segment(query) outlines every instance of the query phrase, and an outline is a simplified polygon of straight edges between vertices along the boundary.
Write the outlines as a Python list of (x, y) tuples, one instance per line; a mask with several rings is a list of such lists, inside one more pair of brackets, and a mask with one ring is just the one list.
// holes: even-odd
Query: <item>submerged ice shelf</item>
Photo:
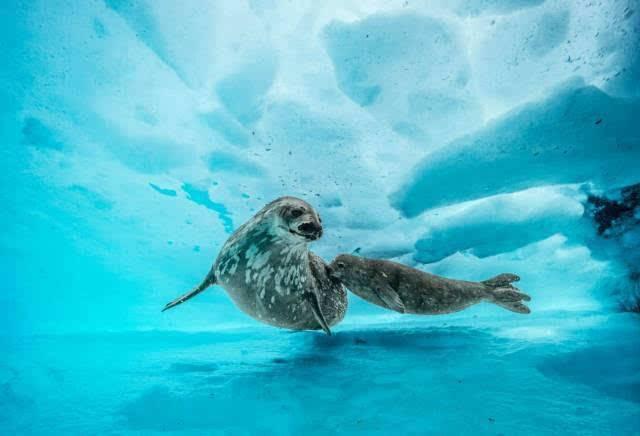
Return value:
[(628, 315), (606, 315), (591, 313), (550, 313), (513, 327), (511, 320), (483, 323), (467, 319), (453, 326), (436, 318), (366, 325), (348, 325), (337, 329), (334, 338), (317, 333), (286, 333), (260, 327), (215, 333), (145, 332), (42, 336), (9, 345), (10, 359), (3, 363), (2, 414), (5, 429), (13, 433), (58, 434), (150, 434), (271, 434), (275, 435), (347, 433), (360, 434), (418, 433), (479, 434), (557, 434), (559, 430), (566, 434), (634, 434), (640, 419), (639, 339), (637, 320)]

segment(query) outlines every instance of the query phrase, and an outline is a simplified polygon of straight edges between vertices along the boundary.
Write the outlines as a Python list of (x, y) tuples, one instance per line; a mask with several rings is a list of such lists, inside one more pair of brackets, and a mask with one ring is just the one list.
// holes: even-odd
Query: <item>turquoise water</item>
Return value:
[[(0, 44), (4, 60), (0, 69), (0, 301), (0, 346), (0, 434), (559, 434), (640, 434), (640, 133), (636, 119), (640, 106), (640, 6), (637, 1), (482, 0), (286, 2), (282, 1), (10, 0), (0, 3)], [(222, 289), (215, 286), (180, 307), (161, 313), (164, 304), (201, 282), (228, 236), (271, 200), (284, 195), (304, 198), (323, 216), (324, 235), (309, 247), (328, 262), (341, 252), (393, 260), (435, 274), (467, 280), (483, 280), (508, 271), (522, 277), (517, 286), (531, 296), (531, 315), (523, 316), (483, 303), (456, 314), (424, 317), (391, 313), (349, 294), (349, 312), (330, 338), (318, 332), (289, 332), (258, 323), (236, 308)]]
[(640, 417), (640, 362), (637, 319), (621, 315), (607, 317), (591, 313), (567, 314), (550, 313), (547, 323), (564, 325), (558, 328), (533, 326), (514, 329), (504, 324), (451, 326), (435, 323), (380, 324), (339, 329), (333, 338), (317, 333), (286, 333), (263, 328), (213, 333), (147, 332), (49, 336), (36, 337), (9, 345), (10, 359), (3, 363), (2, 416), (7, 432), (25, 434), (325, 434), (338, 432), (355, 434), (422, 433), (479, 434), (637, 434)]

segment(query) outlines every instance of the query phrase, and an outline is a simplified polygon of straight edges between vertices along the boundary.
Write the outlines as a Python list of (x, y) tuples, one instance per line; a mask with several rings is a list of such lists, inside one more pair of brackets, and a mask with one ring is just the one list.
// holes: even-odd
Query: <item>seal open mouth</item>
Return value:
[(301, 236), (308, 240), (314, 240), (318, 239), (321, 235), (321, 231), (320, 233), (303, 233), (295, 231), (291, 229), (289, 229), (289, 233), (296, 235)]
[(320, 225), (310, 222), (300, 224), (296, 230), (290, 228), (288, 229), (290, 233), (296, 235), (301, 236), (308, 240), (314, 240), (319, 239), (322, 235), (322, 228)]

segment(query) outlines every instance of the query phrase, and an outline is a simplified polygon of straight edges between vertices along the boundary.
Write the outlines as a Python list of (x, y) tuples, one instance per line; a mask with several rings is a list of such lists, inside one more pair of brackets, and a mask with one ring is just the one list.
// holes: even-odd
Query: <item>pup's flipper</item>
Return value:
[(504, 273), (482, 282), (486, 286), (487, 300), (493, 303), (513, 312), (524, 314), (530, 313), (530, 309), (521, 301), (530, 301), (531, 297), (512, 285), (511, 283), (521, 280), (518, 276), (514, 274)]
[(505, 287), (512, 287), (511, 283), (519, 281), (520, 277), (514, 274), (508, 273), (503, 273), (482, 282), (484, 284), (492, 288)]
[(372, 285), (372, 289), (378, 297), (390, 309), (400, 313), (405, 313), (405, 307), (398, 293), (392, 288), (390, 284), (386, 283), (381, 280), (376, 279)]

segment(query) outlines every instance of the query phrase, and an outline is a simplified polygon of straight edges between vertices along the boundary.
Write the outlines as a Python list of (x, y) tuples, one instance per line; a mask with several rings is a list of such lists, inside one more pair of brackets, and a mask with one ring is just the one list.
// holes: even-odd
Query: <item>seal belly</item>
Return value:
[(236, 306), (242, 311), (253, 318), (257, 320), (274, 326), (298, 330), (311, 329), (321, 329), (306, 301), (300, 296), (296, 294), (288, 296), (282, 296), (273, 290), (266, 291), (261, 295), (246, 288), (241, 288), (240, 293), (238, 288), (228, 290), (225, 286), (225, 289)]
[[(289, 244), (285, 245), (274, 244), (272, 240), (259, 240), (263, 243), (255, 243), (229, 250), (216, 267), (218, 283), (225, 289), (238, 308), (256, 320), (275, 326), (297, 330), (312, 329), (319, 329), (320, 326), (304, 296), (306, 292), (315, 292), (316, 282), (312, 276), (308, 259), (308, 252), (304, 246), (296, 247)], [(321, 307), (330, 313), (330, 308), (321, 301)], [(328, 317), (333, 321), (335, 316)]]

